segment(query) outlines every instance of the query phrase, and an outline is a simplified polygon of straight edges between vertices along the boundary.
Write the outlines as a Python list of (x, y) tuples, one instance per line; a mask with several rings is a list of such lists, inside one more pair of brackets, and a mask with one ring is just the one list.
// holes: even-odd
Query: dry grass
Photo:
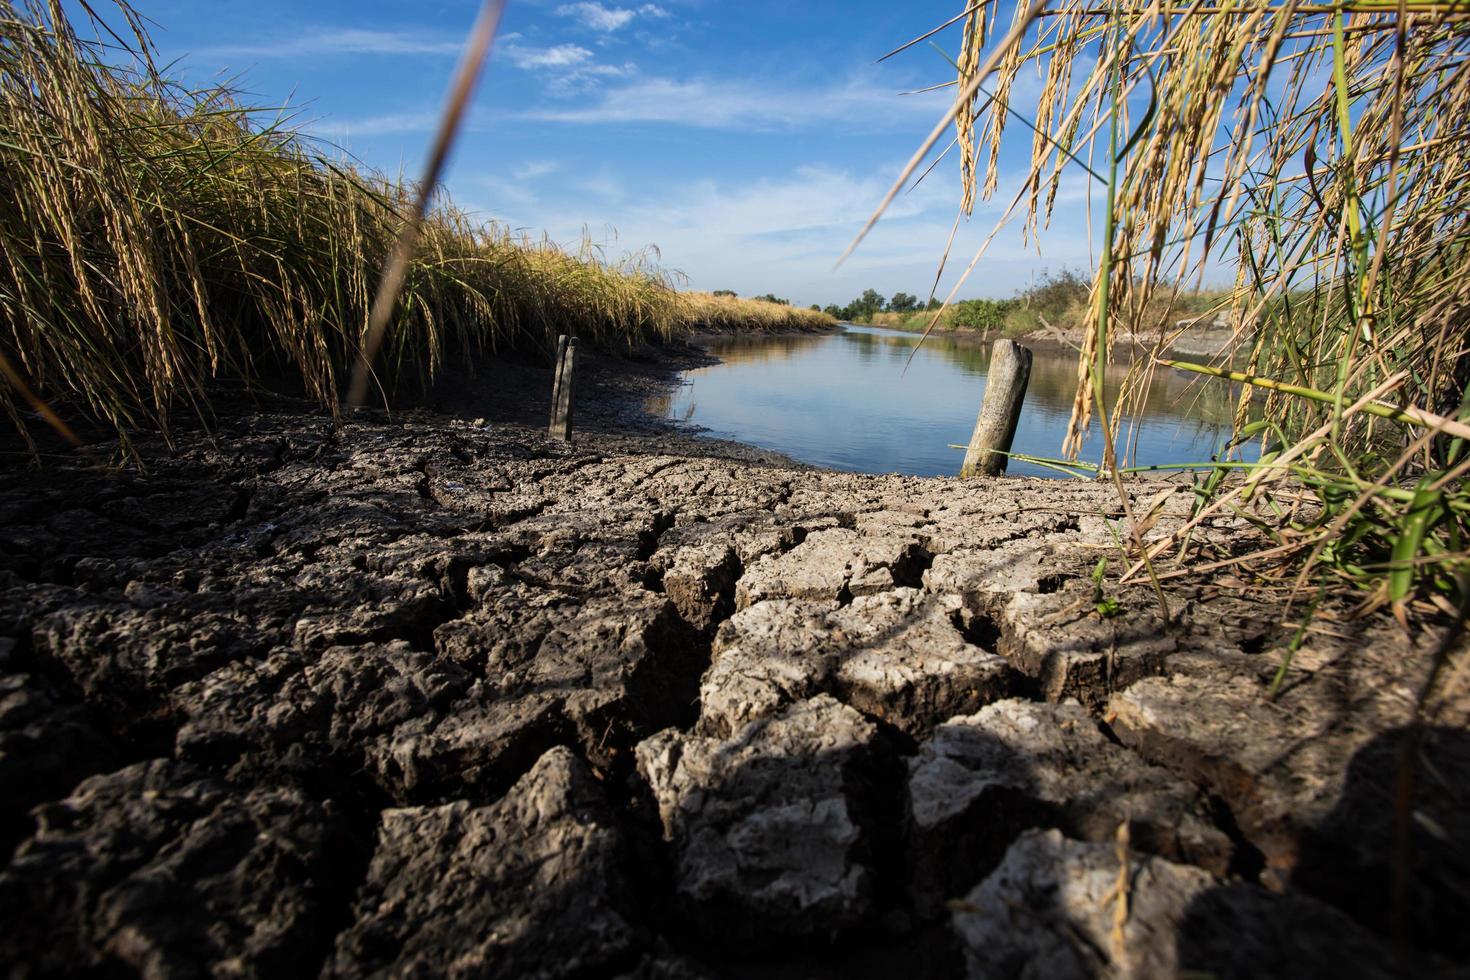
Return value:
[(701, 292), (682, 292), (680, 296), (682, 321), (692, 330), (706, 332), (754, 331), (761, 332), (808, 332), (833, 328), (837, 322), (830, 315), (813, 310), (760, 300), (715, 295)]
[[(1470, 469), (1470, 199), (1470, 13), (1463, 3), (1361, 0), (1340, 5), (1264, 0), (1215, 5), (1049, 0), (1042, 9), (1019, 4), (1005, 44), (992, 44), (995, 3), (967, 4), (955, 111), (965, 164), (962, 209), (997, 189), (1001, 145), (1016, 136), (1030, 144), (1030, 165), (1006, 214), (1022, 218), (1028, 235), (1043, 235), (1065, 172), (1088, 172), (1101, 212), (1101, 256), (1095, 273), (1068, 450), (1074, 454), (1100, 414), (1111, 467), (1119, 434), (1156, 372), (1175, 367), (1161, 356), (1177, 327), (1158, 312), (1174, 307), (1172, 292), (1233, 266), (1236, 284), (1220, 304), (1237, 325), (1234, 361), (1246, 369), (1225, 377), (1239, 385), (1238, 434), (1263, 441), (1262, 462), (1243, 467), (1247, 480), (1203, 486), (1199, 514), (1270, 512), (1271, 556), (1248, 564), (1262, 583), (1280, 581), (1300, 592), (1321, 572), (1364, 593), (1364, 609), (1389, 603), (1404, 620), (1413, 604), (1453, 611), (1467, 565), (1470, 501), (1462, 479)], [(1118, 336), (1155, 337), (1154, 359), (1139, 359), (1119, 401), (1105, 405), (1098, 384)], [(1037, 103), (1011, 105), (1024, 73), (1041, 82)], [(1272, 497), (1285, 481), (1314, 490), (1314, 506), (1303, 509), (1294, 492)], [(1189, 546), (1187, 533), (1152, 550)], [(1016, 114), (1035, 124), (1018, 131)]]
[[(157, 73), (145, 27), (127, 4), (117, 3), (102, 44), (81, 39), (57, 0), (0, 1), (0, 404), (24, 434), (51, 405), (105, 424), (123, 437), (140, 427), (167, 428), (180, 405), (204, 413), (207, 384), (219, 377), (293, 379), (312, 397), (335, 412), (345, 372), (357, 359), (382, 265), (413, 202), (413, 191), (336, 159), (329, 149), (276, 124), (276, 113), (242, 107), (228, 89), (187, 90)], [(577, 254), (476, 221), (439, 198), (424, 223), (377, 366), (373, 397), (383, 398), (399, 383), (429, 377), (446, 358), (472, 358), (512, 348), (548, 352), (561, 332), (608, 348), (667, 338), (715, 323), (769, 330), (814, 323), (810, 310), (775, 315), (762, 304), (680, 294), (649, 252), (610, 262), (586, 242)]]

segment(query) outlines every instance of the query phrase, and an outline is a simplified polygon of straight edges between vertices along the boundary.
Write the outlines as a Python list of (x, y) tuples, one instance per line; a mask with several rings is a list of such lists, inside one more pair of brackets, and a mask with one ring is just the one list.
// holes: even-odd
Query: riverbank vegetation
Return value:
[[(1012, 297), (959, 300), (946, 304), (934, 297), (924, 305), (914, 296), (900, 292), (887, 301), (873, 289), (844, 307), (828, 306), (825, 311), (840, 320), (915, 332), (936, 331), (994, 334), (1017, 338), (1035, 334), (1050, 339), (1081, 337), (1092, 318), (1090, 279), (1068, 268), (1056, 273), (1044, 271)], [(1231, 294), (1227, 289), (1181, 289), (1167, 296), (1158, 295), (1145, 321), (1157, 336), (1186, 320), (1210, 320), (1228, 315)]]
[[(414, 190), (371, 173), (281, 123), (279, 111), (245, 106), (229, 88), (186, 89), (158, 71), (144, 20), (123, 2), (87, 26), (108, 42), (83, 40), (58, 0), (0, 0), (0, 372), (0, 405), (23, 433), (44, 419), (65, 429), (60, 413), (100, 423), (123, 436), (141, 426), (167, 428), (181, 405), (203, 413), (209, 384), (218, 378), (284, 380), (333, 410), (365, 329), (378, 279)], [(832, 324), (822, 313), (679, 290), (648, 252), (609, 261), (587, 242), (574, 251), (474, 219), (440, 196), (426, 221), (378, 364), (377, 395), (429, 377), (448, 359), (471, 359), (509, 350), (549, 352), (561, 332), (607, 347), (627, 346), (704, 329), (805, 330)]]
[[(1283, 587), (1287, 611), (1316, 602), (1317, 586), (1357, 590), (1364, 610), (1390, 605), (1401, 619), (1438, 607), (1461, 618), (1470, 599), (1470, 489), (1470, 180), (1470, 25), (1463, 3), (1362, 1), (1326, 6), (1255, 0), (1221, 7), (1046, 0), (1020, 5), (1001, 39), (998, 3), (967, 4), (955, 112), (963, 176), (962, 211), (999, 188), (1001, 143), (1015, 137), (1030, 146), (1030, 165), (1010, 210), (1034, 234), (1043, 230), (1064, 175), (1086, 171), (1101, 217), (1101, 258), (1091, 282), (1072, 431), (1064, 451), (1073, 455), (1101, 418), (1111, 470), (1125, 460), (1128, 418), (1157, 372), (1182, 369), (1239, 386), (1238, 439), (1262, 442), (1260, 462), (1224, 461), (1200, 491), (1198, 514), (1273, 512), (1260, 526), (1272, 543), (1264, 553), (1212, 556), (1248, 577), (1252, 588)], [(1161, 356), (1137, 361), (1121, 396), (1107, 404), (1100, 382), (1117, 337), (1143, 334), (1160, 299), (1222, 267), (1237, 273), (1228, 306), (1237, 312), (1233, 355), (1245, 368), (1178, 364)], [(1201, 546), (1188, 529), (1151, 545), (1129, 574), (1142, 574), (1148, 557)], [(1037, 103), (1012, 99), (1022, 72), (1041, 77)]]
[(791, 306), (787, 301), (774, 301), (765, 297), (743, 299), (733, 294), (682, 292), (677, 295), (681, 308), (681, 330), (701, 332), (807, 332), (832, 329), (837, 322), (831, 317), (818, 311)]

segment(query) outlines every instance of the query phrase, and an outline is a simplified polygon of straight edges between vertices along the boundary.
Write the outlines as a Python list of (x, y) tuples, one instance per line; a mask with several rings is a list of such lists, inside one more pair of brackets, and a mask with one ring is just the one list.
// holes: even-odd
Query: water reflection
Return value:
[[(915, 353), (916, 335), (884, 329), (852, 326), (841, 334), (719, 338), (710, 347), (723, 363), (685, 373), (685, 385), (670, 396), (652, 399), (646, 408), (659, 416), (693, 422), (720, 436), (761, 446), (816, 465), (862, 472), (898, 472), (915, 475), (954, 475), (963, 455), (948, 446), (967, 442), (982, 397), (991, 345), (933, 335)], [(1230, 389), (1179, 372), (1161, 371), (1150, 391), (1141, 417), (1127, 434), (1133, 463), (1140, 465), (1207, 461), (1228, 437), (1232, 406)], [(1077, 359), (1071, 352), (1037, 352), (1014, 449), (1039, 456), (1057, 456), (1070, 415), (1076, 383)], [(1013, 460), (1010, 473), (1054, 477), (1055, 471)], [(1114, 365), (1105, 381), (1111, 399), (1128, 368)], [(1083, 458), (1096, 462), (1102, 452), (1095, 428)]]

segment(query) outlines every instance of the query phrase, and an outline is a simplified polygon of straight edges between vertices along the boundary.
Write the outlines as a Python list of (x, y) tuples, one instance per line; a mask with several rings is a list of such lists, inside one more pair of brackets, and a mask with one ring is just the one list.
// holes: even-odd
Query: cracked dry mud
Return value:
[[(1406, 946), (1392, 939), (1393, 782), (1433, 635), (1412, 640), (1387, 623), (1339, 622), (1307, 639), (1280, 699), (1262, 696), (1281, 655), (1270, 608), (1198, 586), (1171, 585), (1168, 624), (1143, 586), (1114, 589), (1124, 614), (1106, 621), (1092, 613), (1090, 570), (1113, 547), (1109, 488), (1044, 481), (966, 482), (837, 474), (766, 463), (679, 434), (588, 435), (566, 448), (521, 425), (480, 426), (429, 413), (332, 425), (307, 415), (264, 412), (224, 421), (216, 435), (172, 454), (148, 445), (148, 469), (106, 473), (63, 464), (0, 475), (0, 832), (8, 861), (0, 876), (0, 961), (9, 975), (594, 977), (971, 976), (1057, 977), (1454, 975), (1466, 957), (1470, 767), (1462, 708), (1425, 734), (1415, 799)], [(1174, 487), (1154, 535), (1172, 530), (1191, 505), (1187, 487)], [(1139, 504), (1170, 487), (1137, 486)]]

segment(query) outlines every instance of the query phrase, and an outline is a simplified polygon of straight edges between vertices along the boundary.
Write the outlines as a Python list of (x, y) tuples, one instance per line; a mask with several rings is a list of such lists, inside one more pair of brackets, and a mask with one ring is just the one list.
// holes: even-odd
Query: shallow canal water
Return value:
[[(721, 364), (685, 372), (682, 387), (672, 395), (651, 400), (650, 412), (703, 427), (712, 434), (777, 451), (798, 460), (838, 470), (930, 476), (958, 474), (964, 453), (949, 446), (967, 444), (984, 392), (991, 343), (931, 336), (908, 362), (919, 336), (895, 330), (849, 325), (839, 334), (718, 338), (709, 345)], [(1162, 369), (1134, 429), (1125, 428), (1132, 466), (1208, 462), (1229, 437), (1230, 401), (1225, 385)], [(1074, 353), (1037, 351), (1013, 451), (1044, 457), (1058, 457), (1071, 410), (1077, 367)], [(1056, 470), (1013, 459), (1008, 470), (1012, 475), (1061, 476)], [(1101, 458), (1102, 446), (1096, 423), (1082, 458), (1095, 463)], [(1111, 390), (1121, 381), (1125, 369), (1116, 366), (1108, 381)]]

